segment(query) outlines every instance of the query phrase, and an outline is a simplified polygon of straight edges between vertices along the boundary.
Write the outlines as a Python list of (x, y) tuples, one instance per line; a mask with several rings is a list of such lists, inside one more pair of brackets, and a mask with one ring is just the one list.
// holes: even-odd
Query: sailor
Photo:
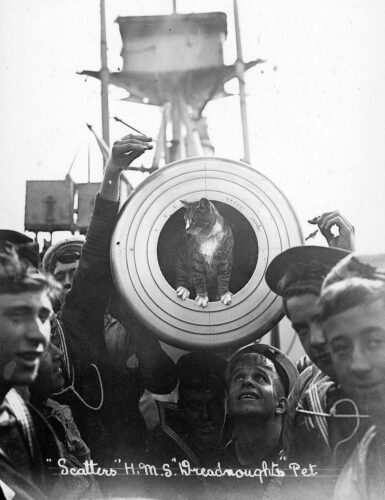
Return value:
[[(220, 461), (223, 467), (230, 467), (234, 470), (270, 471), (269, 473), (245, 477), (240, 480), (233, 479), (225, 481), (225, 490), (222, 485), (221, 498), (258, 498), (268, 492), (273, 496), (277, 493), (285, 464), (286, 452), (283, 441), (283, 426), (286, 410), (286, 399), (293, 387), (298, 375), (295, 365), (281, 350), (267, 344), (254, 343), (238, 350), (227, 363), (226, 376), (228, 399), (228, 409), (233, 421), (233, 435), (226, 445)], [(222, 484), (216, 484), (219, 489)]]
[(226, 445), (229, 461), (233, 466), (245, 466), (260, 467), (263, 461), (269, 462), (278, 460), (282, 447), (282, 431), (283, 417), (286, 411), (286, 400), (298, 376), (297, 370), (293, 362), (280, 350), (267, 344), (253, 343), (237, 351), (228, 362), (226, 372), (226, 377), (228, 396), (228, 407), (234, 423), (234, 428), (232, 438)]
[[(92, 218), (71, 285), (64, 297), (64, 301), (54, 326), (58, 333), (60, 349), (63, 353), (63, 370), (66, 386), (55, 398), (59, 403), (69, 405), (81, 434), (91, 451), (92, 458), (100, 464), (114, 464), (115, 459), (133, 459), (140, 444), (145, 427), (137, 406), (143, 387), (143, 378), (124, 372), (108, 354), (104, 333), (105, 312), (112, 289), (109, 254), (111, 237), (118, 213), (119, 182), (121, 173), (136, 158), (153, 147), (149, 144), (151, 138), (129, 135), (114, 143), (111, 156), (106, 168), (100, 192), (96, 197)], [(152, 365), (151, 378), (157, 381), (152, 385), (161, 391), (170, 392), (176, 384), (175, 367), (171, 359), (162, 351), (156, 366)], [(55, 262), (54, 253), (50, 252), (45, 262)], [(125, 370), (130, 370), (131, 366), (125, 366)], [(153, 354), (151, 350), (145, 356)]]
[(164, 463), (175, 457), (179, 462), (187, 458), (193, 466), (214, 466), (218, 460), (226, 414), (225, 360), (214, 354), (206, 352), (197, 351), (182, 356), (177, 363), (177, 368), (179, 381), (178, 394), (179, 399), (178, 403), (157, 401), (160, 420), (160, 425), (155, 429), (150, 452), (150, 457), (157, 457), (158, 463)]
[(49, 341), (50, 335), (51, 296), (58, 290), (57, 285), (51, 278), (32, 269), (27, 262), (19, 259), (15, 251), (0, 254), (0, 477), (0, 490), (6, 498), (44, 499), (50, 498), (56, 481), (49, 470), (49, 463), (55, 464), (62, 455), (60, 446), (52, 430), (38, 411), (31, 405), (27, 404), (15, 389), (16, 385), (29, 386), (36, 378), (40, 359)]

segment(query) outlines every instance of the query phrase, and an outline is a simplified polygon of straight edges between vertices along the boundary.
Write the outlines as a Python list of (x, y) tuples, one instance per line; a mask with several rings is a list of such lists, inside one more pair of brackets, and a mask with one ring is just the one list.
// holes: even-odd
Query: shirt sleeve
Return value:
[(60, 314), (67, 343), (68, 343), (72, 362), (75, 366), (98, 362), (105, 355), (106, 349), (103, 333), (104, 314), (112, 286), (110, 267), (110, 243), (113, 230), (118, 215), (118, 203), (102, 199), (98, 193), (95, 200), (94, 210), (88, 230), (85, 243), (83, 247), (78, 267), (74, 276), (72, 287), (66, 295)]

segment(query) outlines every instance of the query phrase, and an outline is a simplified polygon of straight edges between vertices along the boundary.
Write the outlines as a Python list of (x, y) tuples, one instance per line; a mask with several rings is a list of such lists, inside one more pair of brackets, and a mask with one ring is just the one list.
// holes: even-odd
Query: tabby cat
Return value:
[(232, 269), (234, 240), (231, 228), (225, 221), (213, 204), (205, 198), (201, 198), (200, 201), (191, 203), (181, 200), (181, 204), (187, 209), (184, 216), (186, 235), (185, 243), (181, 248), (176, 265), (176, 293), (182, 300), (186, 300), (190, 294), (190, 288), (194, 287), (196, 291), (196, 303), (202, 307), (206, 307), (209, 300), (221, 300), (224, 305), (229, 305), (233, 297), (228, 288)]

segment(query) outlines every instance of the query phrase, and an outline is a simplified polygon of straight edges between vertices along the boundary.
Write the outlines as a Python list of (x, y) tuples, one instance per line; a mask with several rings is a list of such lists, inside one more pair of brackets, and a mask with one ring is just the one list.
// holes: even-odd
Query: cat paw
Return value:
[(221, 296), (221, 302), (225, 305), (229, 305), (231, 303), (232, 299), (232, 294), (229, 292), (227, 292)]
[(199, 295), (199, 293), (195, 299), (195, 303), (196, 302), (198, 306), (205, 308), (207, 306), (208, 302), (208, 296), (206, 295)]
[(177, 292), (177, 296), (183, 300), (184, 301), (189, 297), (190, 293), (190, 291), (186, 288), (182, 286), (179, 286), (176, 291)]

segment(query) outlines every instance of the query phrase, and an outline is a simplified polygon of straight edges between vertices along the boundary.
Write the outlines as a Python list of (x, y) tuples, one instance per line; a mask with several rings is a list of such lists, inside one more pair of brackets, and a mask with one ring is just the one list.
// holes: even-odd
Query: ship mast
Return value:
[(248, 163), (250, 163), (250, 153), (249, 140), (248, 123), (246, 103), (245, 78), (245, 65), (243, 59), (239, 19), (237, 0), (233, 0), (234, 17), (236, 41), (237, 57), (236, 64), (237, 76), (239, 84), (240, 107), (241, 115), (242, 128), (244, 152), (243, 160)]
[(105, 4), (105, 0), (100, 0), (100, 41), (101, 63), (101, 100), (102, 122), (102, 134), (104, 142), (109, 146), (110, 142), (109, 131), (109, 110), (108, 95), (109, 73), (107, 63), (107, 52), (106, 29)]

